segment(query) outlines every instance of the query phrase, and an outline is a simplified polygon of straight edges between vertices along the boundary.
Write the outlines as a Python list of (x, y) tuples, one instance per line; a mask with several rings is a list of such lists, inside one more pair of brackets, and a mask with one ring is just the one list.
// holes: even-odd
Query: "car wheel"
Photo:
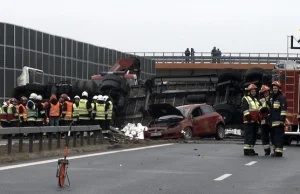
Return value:
[(223, 140), (225, 136), (225, 127), (222, 125), (218, 124), (216, 127), (216, 135), (215, 136), (216, 140)]
[(186, 127), (183, 131), (184, 133), (183, 134), (183, 138), (186, 140), (190, 140), (192, 137), (192, 129), (190, 127)]

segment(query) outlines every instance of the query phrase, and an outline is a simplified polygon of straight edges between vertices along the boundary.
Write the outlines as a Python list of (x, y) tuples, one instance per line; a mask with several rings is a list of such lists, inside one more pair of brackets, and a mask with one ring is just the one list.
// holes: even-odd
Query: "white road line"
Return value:
[[(168, 144), (165, 144), (149, 146), (135, 148), (127, 149), (112, 151), (98, 153), (81, 155), (77, 156), (70, 157), (66, 158), (69, 160), (82, 158), (86, 158), (96, 156), (112, 154), (116, 153), (133, 151), (146, 149), (153, 148), (161, 147), (166, 146), (175, 145), (172, 143)], [(47, 160), (42, 161), (25, 163), (21, 164), (6, 166), (0, 167), (0, 171), (11, 169), (19, 168), (24, 167), (37, 165), (50, 163), (57, 162), (59, 158), (55, 159)]]
[(252, 161), (250, 162), (244, 165), (249, 166), (250, 166), (258, 162), (256, 161)]
[(283, 150), (286, 150), (288, 148), (283, 148)]
[(233, 174), (225, 174), (221, 176), (213, 180), (217, 181), (221, 181), (231, 176)]

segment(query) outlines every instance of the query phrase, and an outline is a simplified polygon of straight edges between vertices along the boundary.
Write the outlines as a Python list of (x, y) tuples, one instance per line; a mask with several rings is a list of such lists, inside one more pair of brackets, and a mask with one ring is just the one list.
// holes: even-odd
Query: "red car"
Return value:
[(146, 138), (159, 138), (170, 139), (179, 138), (190, 139), (194, 136), (213, 136), (218, 140), (222, 140), (225, 135), (225, 123), (222, 116), (214, 110), (212, 106), (205, 104), (194, 104), (175, 107), (169, 104), (151, 104), (148, 111), (153, 120), (150, 123), (148, 127), (148, 131), (145, 131), (144, 134)]

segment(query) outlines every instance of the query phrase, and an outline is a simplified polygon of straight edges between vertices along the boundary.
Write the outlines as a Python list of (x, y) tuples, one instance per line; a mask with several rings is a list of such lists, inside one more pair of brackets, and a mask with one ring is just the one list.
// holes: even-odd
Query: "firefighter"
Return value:
[(260, 104), (257, 98), (256, 97), (256, 92), (257, 86), (253, 84), (251, 84), (246, 88), (244, 89), (248, 91), (248, 95), (243, 98), (242, 101), (243, 120), (244, 126), (245, 135), (244, 144), (245, 144), (244, 149), (244, 155), (250, 156), (259, 155), (254, 151), (254, 147), (256, 142), (256, 137), (258, 128), (258, 124), (259, 108)]
[(113, 109), (113, 104), (111, 100), (110, 100), (108, 96), (105, 95), (103, 98), (104, 98), (105, 104), (105, 128), (106, 130), (110, 130), (110, 125), (112, 117)]
[(62, 105), (62, 117), (61, 115), (62, 121), (62, 125), (65, 126), (69, 126), (71, 124), (72, 118), (73, 106), (72, 101), (71, 103), (69, 96), (68, 98), (67, 94), (62, 94), (61, 96), (64, 100), (63, 104)]
[(36, 98), (36, 105), (37, 113), (36, 126), (43, 126), (43, 122), (44, 124), (46, 120), (46, 112), (44, 106), (44, 104), (42, 102), (42, 96), (40, 95), (39, 94)]
[(10, 103), (7, 109), (8, 120), (10, 124), (10, 127), (19, 127), (19, 117), (17, 104), (17, 100), (15, 98), (11, 98), (10, 101)]
[(96, 111), (95, 110), (97, 109), (95, 109), (97, 102), (98, 96), (94, 95), (96, 96), (93, 96), (93, 99), (91, 104), (92, 110), (92, 114), (91, 118), (92, 118), (91, 124), (97, 125), (98, 123), (98, 122), (94, 120), (94, 119), (96, 115)]
[(97, 98), (97, 103), (95, 107), (95, 111), (96, 113), (95, 117), (95, 121), (99, 123), (96, 124), (100, 125), (101, 129), (104, 130), (105, 130), (105, 103), (104, 99), (102, 95), (99, 95)]
[(29, 97), (29, 99), (26, 106), (27, 112), (27, 126), (35, 126), (35, 124), (37, 117), (37, 111), (35, 102), (37, 95), (36, 93), (31, 93)]
[[(265, 156), (269, 156), (271, 154), (270, 139), (270, 124), (268, 118), (270, 111), (271, 104), (270, 103), (270, 89), (268, 86), (264, 85), (262, 85), (261, 90), (258, 92), (263, 95), (260, 100), (261, 105), (260, 108), (260, 123), (262, 135), (262, 144), (264, 148), (265, 154)], [(271, 137), (271, 142), (273, 145), (273, 140)]]
[(49, 117), (50, 126), (59, 126), (59, 119), (62, 112), (62, 110), (61, 105), (57, 99), (56, 95), (52, 94), (54, 95), (51, 95), (48, 106), (47, 110), (47, 114)]
[(80, 98), (77, 94), (74, 98), (73, 109), (73, 120), (77, 125), (79, 114), (79, 104)]
[(9, 124), (9, 122), (7, 118), (7, 114), (8, 102), (3, 102), (3, 105), (1, 109), (2, 109), (1, 116), (1, 126), (3, 127), (7, 127), (11, 126)]
[(282, 157), (283, 153), (284, 133), (284, 124), (286, 119), (287, 113), (287, 102), (286, 97), (282, 95), (281, 89), (281, 85), (278, 81), (274, 81), (273, 83), (272, 81), (272, 86), (273, 94), (271, 100), (270, 98), (271, 105), (270, 114), (270, 118), (272, 126), (271, 131), (273, 133), (274, 137), (274, 146), (275, 148), (274, 153), (271, 154), (272, 157)]
[[(27, 102), (27, 98), (24, 96), (23, 95), (20, 99), (20, 103), (18, 109), (19, 117), (20, 125), (18, 126), (23, 127), (27, 126), (27, 110), (26, 106)], [(27, 136), (27, 134), (23, 134), (26, 136)]]
[(91, 104), (88, 100), (88, 94), (85, 90), (83, 93), (82, 91), (82, 97), (79, 102), (79, 120), (78, 124), (81, 125), (90, 125), (91, 120), (91, 116), (92, 110)]

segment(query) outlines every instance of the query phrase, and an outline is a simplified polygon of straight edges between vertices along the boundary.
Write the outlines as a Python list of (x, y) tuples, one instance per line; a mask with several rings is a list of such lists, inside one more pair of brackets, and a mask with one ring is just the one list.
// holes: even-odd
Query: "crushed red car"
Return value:
[(153, 104), (149, 106), (148, 113), (153, 119), (148, 126), (148, 130), (144, 132), (145, 138), (154, 138), (175, 139), (179, 138), (190, 139), (194, 136), (198, 136), (202, 137), (213, 136), (218, 140), (222, 140), (225, 135), (225, 123), (221, 115), (215, 111), (213, 107), (207, 104), (194, 104), (186, 105), (175, 107), (169, 104)]

